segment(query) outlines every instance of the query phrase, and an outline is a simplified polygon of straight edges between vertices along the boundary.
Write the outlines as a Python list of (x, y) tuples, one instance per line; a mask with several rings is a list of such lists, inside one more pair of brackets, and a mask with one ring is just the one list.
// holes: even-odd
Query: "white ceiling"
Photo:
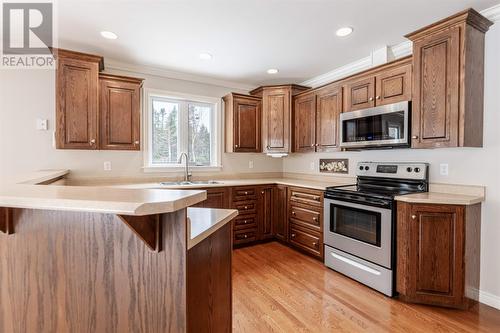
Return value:
[[(291, 82), (298, 83), (366, 56), (372, 51), (386, 45), (394, 45), (404, 41), (403, 35), (435, 21), (469, 7), (481, 10), (497, 4), (499, 0), (247, 0), (166, 0), (162, 1), (142, 0), (129, 1), (109, 0), (92, 1), (78, 0), (57, 0), (57, 6), (59, 47), (101, 54), (107, 58), (131, 64), (144, 65), (166, 70), (192, 74), (251, 85)], [(354, 32), (350, 37), (342, 39), (335, 36), (335, 30), (343, 26), (353, 26)], [(120, 37), (116, 40), (105, 40), (98, 33), (103, 30), (113, 31)], [(210, 52), (215, 57), (210, 62), (198, 59), (201, 52)], [(265, 73), (268, 68), (278, 68), (281, 72), (272, 76)]]

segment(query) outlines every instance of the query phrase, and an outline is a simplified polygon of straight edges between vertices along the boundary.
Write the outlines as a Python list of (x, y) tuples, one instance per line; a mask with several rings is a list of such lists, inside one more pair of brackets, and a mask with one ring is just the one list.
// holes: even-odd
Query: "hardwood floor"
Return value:
[(320, 262), (299, 253), (277, 242), (259, 245), (235, 250), (233, 257), (233, 332), (378, 332), (500, 332), (500, 311), (482, 304), (477, 305), (469, 311), (453, 310), (427, 306), (406, 304), (383, 295), (327, 268)]

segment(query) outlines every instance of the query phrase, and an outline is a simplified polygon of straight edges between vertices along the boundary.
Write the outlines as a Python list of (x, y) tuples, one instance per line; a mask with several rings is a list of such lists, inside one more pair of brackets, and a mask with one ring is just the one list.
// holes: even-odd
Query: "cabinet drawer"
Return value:
[(319, 233), (302, 228), (298, 225), (292, 222), (290, 224), (290, 243), (295, 246), (307, 252), (312, 254), (317, 257), (321, 258), (323, 253), (322, 248), (321, 235)]
[(234, 231), (234, 244), (242, 244), (256, 241), (257, 239), (257, 230), (258, 229), (254, 228), (253, 229), (249, 229), (241, 230)]
[(322, 201), (323, 193), (320, 191), (305, 189), (291, 188), (290, 191), (290, 201), (300, 203), (317, 206), (321, 206), (322, 205)]
[(238, 210), (240, 214), (255, 214), (256, 212), (256, 205), (255, 201), (248, 201), (246, 202), (238, 202), (234, 204), (235, 209), (237, 209)]
[(234, 230), (248, 229), (257, 228), (257, 224), (255, 215), (250, 215), (246, 216), (238, 216), (234, 221)]
[(303, 223), (320, 231), (321, 221), (321, 213), (317, 211), (304, 208), (292, 205), (290, 208), (290, 218), (295, 222), (299, 223)]
[(257, 191), (255, 187), (234, 187), (232, 191), (232, 198), (233, 202), (240, 201), (251, 200), (255, 200)]

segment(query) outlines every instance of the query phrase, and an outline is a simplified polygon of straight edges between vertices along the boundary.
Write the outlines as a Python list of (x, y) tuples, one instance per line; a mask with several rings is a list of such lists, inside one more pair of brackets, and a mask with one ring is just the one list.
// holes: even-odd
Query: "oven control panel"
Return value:
[(359, 162), (357, 168), (356, 176), (373, 177), (380, 177), (389, 178), (406, 179), (425, 180), (428, 176), (429, 163), (423, 163), (399, 162), (396, 163), (386, 162)]

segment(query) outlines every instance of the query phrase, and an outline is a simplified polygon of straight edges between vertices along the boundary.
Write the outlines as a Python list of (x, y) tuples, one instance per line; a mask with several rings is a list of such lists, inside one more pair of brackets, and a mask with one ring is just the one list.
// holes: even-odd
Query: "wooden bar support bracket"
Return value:
[(146, 245), (151, 251), (157, 252), (161, 252), (162, 236), (161, 223), (161, 219), (160, 215), (156, 214), (157, 215), (137, 216), (133, 216), (117, 215), (119, 219), (123, 221)]
[(13, 220), (13, 210), (12, 208), (8, 208), (0, 207), (0, 232), (7, 234), (12, 234), (14, 233)]

